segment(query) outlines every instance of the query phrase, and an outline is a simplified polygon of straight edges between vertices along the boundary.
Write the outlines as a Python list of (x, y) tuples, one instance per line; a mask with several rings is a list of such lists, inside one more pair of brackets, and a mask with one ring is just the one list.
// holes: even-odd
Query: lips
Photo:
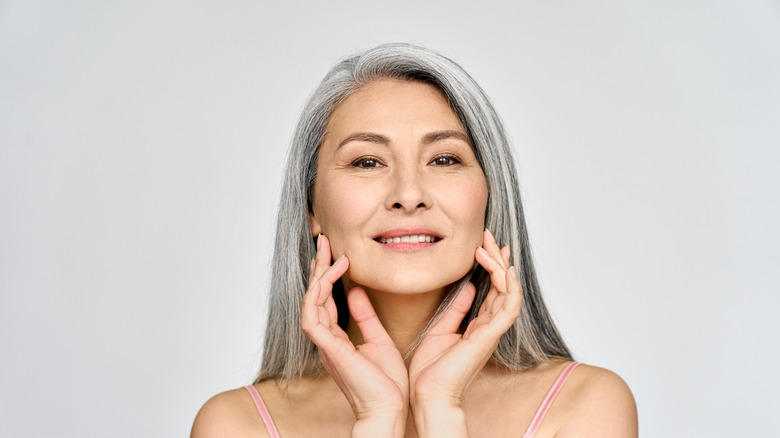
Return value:
[(390, 238), (380, 237), (376, 240), (380, 243), (384, 244), (393, 243), (431, 243), (437, 241), (441, 239), (431, 235), (419, 234), (411, 235)]
[(379, 243), (385, 245), (390, 245), (407, 244), (407, 246), (417, 246), (421, 245), (426, 246), (441, 240), (442, 238), (438, 233), (426, 228), (417, 227), (415, 228), (399, 228), (386, 231), (375, 237), (374, 240)]

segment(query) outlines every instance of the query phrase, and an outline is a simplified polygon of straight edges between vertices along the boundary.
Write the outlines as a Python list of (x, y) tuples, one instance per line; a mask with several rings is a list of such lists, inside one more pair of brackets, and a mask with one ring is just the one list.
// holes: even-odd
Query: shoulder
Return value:
[(582, 437), (594, 436), (603, 437), (636, 437), (638, 433), (637, 412), (634, 398), (628, 386), (622, 378), (616, 374), (603, 368), (582, 364), (574, 370), (565, 386), (565, 396), (563, 401), (566, 406), (567, 417), (555, 437), (563, 438), (571, 436)]
[(195, 419), (192, 427), (191, 438), (264, 437), (269, 436), (248, 391), (244, 388), (239, 388), (215, 395), (202, 406)]

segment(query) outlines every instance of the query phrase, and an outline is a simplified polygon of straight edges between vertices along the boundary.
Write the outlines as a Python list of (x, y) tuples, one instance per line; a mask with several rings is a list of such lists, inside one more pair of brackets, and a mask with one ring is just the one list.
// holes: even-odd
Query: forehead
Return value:
[(413, 125), (423, 127), (427, 126), (438, 129), (450, 129), (465, 132), (459, 119), (441, 90), (427, 82), (390, 79), (377, 79), (364, 85), (338, 105), (331, 114), (326, 127), (326, 134), (357, 129), (365, 130), (378, 129), (386, 129), (394, 125)]

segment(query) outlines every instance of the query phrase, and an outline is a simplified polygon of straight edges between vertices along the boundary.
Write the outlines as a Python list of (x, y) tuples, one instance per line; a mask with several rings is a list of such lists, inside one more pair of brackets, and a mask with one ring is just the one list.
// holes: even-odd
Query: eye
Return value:
[(357, 168), (368, 169), (382, 167), (383, 165), (380, 160), (374, 157), (361, 157), (351, 163), (351, 166)]
[(451, 166), (456, 164), (460, 164), (461, 162), (456, 156), (450, 155), (443, 155), (435, 157), (430, 164), (437, 166)]

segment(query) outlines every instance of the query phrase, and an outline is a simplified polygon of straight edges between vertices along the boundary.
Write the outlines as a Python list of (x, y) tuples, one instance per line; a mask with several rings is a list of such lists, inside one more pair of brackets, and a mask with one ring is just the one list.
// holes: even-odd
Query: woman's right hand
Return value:
[(337, 308), (332, 295), (333, 284), (345, 273), (349, 265), (347, 257), (342, 256), (331, 265), (331, 253), (329, 241), (323, 234), (317, 239), (317, 252), (312, 264), (309, 286), (303, 299), (301, 327), (318, 348), (320, 360), (345, 395), (351, 405), (357, 421), (352, 436), (403, 436), (408, 413), (409, 397), (408, 373), (401, 354), (379, 320), (364, 289), (357, 287), (348, 292), (347, 299), (352, 318), (361, 332), (363, 343), (356, 347), (338, 324)]

